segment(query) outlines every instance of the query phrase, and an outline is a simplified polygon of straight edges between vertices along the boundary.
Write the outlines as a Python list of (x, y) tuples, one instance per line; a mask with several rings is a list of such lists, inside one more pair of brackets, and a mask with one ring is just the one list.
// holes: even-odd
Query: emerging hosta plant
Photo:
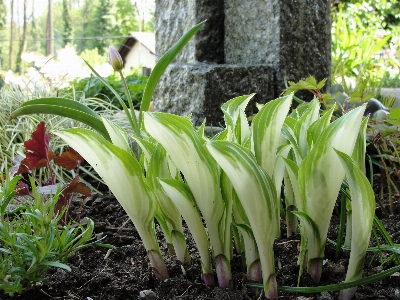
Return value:
[(255, 156), (247, 149), (237, 144), (227, 141), (215, 141), (207, 143), (207, 148), (230, 179), (240, 201), (244, 212), (248, 217), (254, 238), (257, 244), (262, 273), (265, 294), (268, 299), (273, 299), (278, 297), (274, 263), (273, 244), (275, 238), (275, 234), (279, 229), (279, 219), (276, 213), (278, 205), (274, 183), (268, 175), (257, 163)]
[(230, 232), (231, 220), (231, 201), (223, 201), (228, 199), (222, 199), (220, 184), (221, 171), (215, 161), (205, 147), (203, 138), (194, 130), (192, 123), (188, 119), (174, 115), (159, 113), (146, 113), (144, 116), (144, 123), (146, 131), (165, 148), (167, 152), (176, 166), (183, 174), (196, 202), (197, 206), (201, 212), (207, 226), (211, 244), (220, 287), (232, 287), (230, 264), (231, 254), (231, 236)]
[[(154, 231), (154, 217), (158, 220), (170, 249), (174, 249), (180, 263), (186, 264), (190, 262), (181, 223), (182, 216), (191, 232), (201, 257), (203, 282), (214, 286), (212, 266), (213, 261), (220, 288), (229, 288), (233, 286), (230, 264), (233, 251), (233, 239), (238, 252), (245, 255), (249, 279), (263, 284), (265, 298), (272, 299), (278, 297), (274, 262), (273, 243), (279, 232), (282, 182), (285, 190), (287, 213), (301, 220), (301, 257), (307, 256), (309, 272), (317, 283), (321, 273), (327, 232), (334, 204), (341, 184), (346, 174), (354, 200), (353, 209), (359, 209), (368, 216), (362, 219), (359, 212), (351, 216), (353, 227), (361, 225), (351, 243), (352, 249), (347, 280), (358, 279), (371, 227), (373, 201), (369, 198), (367, 207), (360, 199), (372, 197), (362, 174), (356, 170), (365, 152), (365, 143), (359, 142), (363, 135), (359, 133), (365, 107), (356, 108), (330, 124), (333, 108), (321, 115), (318, 99), (303, 104), (288, 115), (293, 95), (287, 95), (259, 106), (259, 111), (250, 127), (244, 109), (254, 95), (247, 95), (234, 98), (222, 105), (226, 126), (225, 130), (211, 139), (204, 136), (204, 124), (196, 130), (189, 118), (162, 113), (146, 113), (156, 84), (168, 64), (202, 24), (198, 24), (191, 30), (159, 60), (146, 86), (138, 119), (129, 100), (130, 112), (126, 105), (122, 104), (131, 125), (134, 139), (140, 146), (137, 156), (131, 149), (127, 132), (103, 117), (67, 99), (40, 99), (25, 103), (13, 116), (34, 113), (54, 113), (81, 120), (95, 130), (73, 129), (55, 132), (82, 155), (101, 176), (129, 215), (144, 242), (155, 274), (162, 280), (169, 277)], [(111, 49), (116, 71), (121, 67), (115, 51)], [(291, 231), (295, 230), (296, 218), (291, 218)], [(353, 291), (343, 291), (343, 300), (347, 298)], [(351, 162), (351, 154), (356, 163)]]
[[(364, 260), (369, 243), (372, 227), (375, 209), (375, 195), (370, 183), (365, 176), (363, 172), (349, 156), (342, 152), (335, 150), (340, 159), (345, 171), (346, 177), (349, 183), (351, 198), (352, 213), (351, 214), (351, 224), (355, 224), (352, 228), (351, 248), (349, 264), (346, 276), (346, 282), (353, 281), (361, 278), (362, 276), (363, 266)], [(352, 299), (356, 291), (357, 287), (342, 290), (339, 297), (340, 300), (347, 300)]]
[[(143, 167), (139, 164), (129, 144), (127, 133), (116, 125), (101, 117), (95, 112), (82, 104), (72, 100), (59, 98), (45, 98), (25, 102), (11, 117), (15, 117), (28, 114), (44, 113), (61, 115), (80, 121), (94, 129), (95, 131), (75, 128), (65, 131), (59, 131), (55, 133), (68, 143), (85, 158), (102, 178), (116, 197), (132, 220), (142, 239), (149, 255), (154, 272), (158, 278), (164, 279), (169, 277), (164, 261), (161, 255), (154, 231), (154, 218), (158, 209), (155, 191), (150, 188), (143, 174)], [(178, 53), (203, 24), (204, 22), (195, 26), (184, 35), (157, 63), (147, 83), (141, 104), (138, 121), (136, 118), (134, 108), (127, 87), (126, 91), (129, 105), (129, 109), (115, 90), (91, 68), (92, 70), (115, 95), (120, 101), (136, 137), (141, 137), (141, 127), (142, 111), (146, 111), (149, 107), (152, 95), (158, 80), (168, 65)], [(120, 72), (115, 50), (110, 49), (110, 59), (113, 66)], [(179, 253), (186, 253), (181, 247)]]
[(292, 160), (286, 159), (287, 168), (295, 195), (298, 211), (293, 213), (299, 217), (303, 228), (302, 237), (303, 248), (305, 243), (304, 239), (307, 238), (307, 249), (308, 271), (316, 283), (320, 280), (322, 263), (329, 224), (338, 193), (345, 174), (344, 169), (339, 167), (340, 161), (334, 149), (339, 150), (348, 155), (352, 154), (363, 116), (365, 106), (355, 109), (328, 125), (323, 117), (310, 126), (308, 134), (311, 149), (307, 155), (303, 156), (307, 151), (303, 152), (299, 146), (299, 135), (295, 133), (289, 137), (294, 148), (300, 149), (296, 155), (303, 158), (299, 165)]

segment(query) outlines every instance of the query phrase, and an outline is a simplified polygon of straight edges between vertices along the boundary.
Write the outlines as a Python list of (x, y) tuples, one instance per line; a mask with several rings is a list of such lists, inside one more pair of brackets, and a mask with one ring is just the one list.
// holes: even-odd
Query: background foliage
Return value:
[(332, 60), (332, 65), (333, 81), (345, 83), (347, 80), (354, 89), (356, 82), (360, 82), (364, 77), (370, 77), (370, 84), (379, 88), (380, 86), (393, 87), (399, 87), (399, 76), (400, 64), (399, 60), (400, 42), (399, 36), (400, 30), (400, 5), (398, 1), (377, 0), (365, 1), (346, 0), (336, 4), (332, 10), (332, 39), (333, 43)]
[[(118, 48), (125, 38), (103, 38), (107, 37), (126, 36), (133, 31), (153, 31), (154, 14), (149, 11), (151, 1), (141, 0), (134, 1), (126, 0), (53, 0), (54, 36), (54, 47), (55, 52), (70, 42), (80, 55), (83, 51), (97, 49), (99, 54), (104, 55), (107, 47), (112, 45)], [(46, 39), (47, 9), (40, 16), (28, 15), (26, 52), (34, 52), (44, 54), (46, 46)], [(0, 55), (0, 69), (7, 70), (9, 66), (9, 58), (8, 54), (10, 42), (10, 1), (0, 0)], [(19, 41), (22, 37), (22, 22), (16, 24), (13, 48), (13, 61), (15, 61), (19, 46)], [(35, 7), (39, 5), (38, 1), (28, 1), (28, 12), (35, 11)], [(18, 1), (14, 0), (14, 10), (16, 10)], [(143, 15), (151, 15), (145, 21)], [(19, 10), (23, 9), (18, 6)]]

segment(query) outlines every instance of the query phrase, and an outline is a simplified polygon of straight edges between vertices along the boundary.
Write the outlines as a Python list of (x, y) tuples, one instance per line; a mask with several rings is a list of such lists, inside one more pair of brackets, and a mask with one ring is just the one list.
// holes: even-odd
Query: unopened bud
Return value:
[(123, 66), (123, 62), (121, 57), (119, 53), (115, 48), (110, 46), (108, 51), (108, 55), (109, 61), (112, 67), (115, 71), (119, 71), (122, 70)]

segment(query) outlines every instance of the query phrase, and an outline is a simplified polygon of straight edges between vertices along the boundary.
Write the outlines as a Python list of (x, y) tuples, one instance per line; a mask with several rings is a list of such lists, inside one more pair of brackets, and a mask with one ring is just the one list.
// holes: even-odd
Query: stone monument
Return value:
[(312, 75), (319, 80), (330, 77), (331, 53), (331, 13), (330, 0), (254, 0), (250, 1), (236, 0), (156, 0), (155, 21), (156, 55), (160, 57), (188, 30), (203, 20), (208, 20), (166, 70), (157, 87), (153, 97), (155, 110), (184, 115), (191, 113), (194, 122), (197, 126), (206, 118), (208, 125), (218, 126), (223, 123), (223, 116), (220, 108), (221, 104), (230, 99), (242, 95), (256, 93), (253, 103), (249, 107), (249, 113), (256, 113), (255, 102), (265, 103), (280, 96), (284, 88), (284, 79), (296, 81)]

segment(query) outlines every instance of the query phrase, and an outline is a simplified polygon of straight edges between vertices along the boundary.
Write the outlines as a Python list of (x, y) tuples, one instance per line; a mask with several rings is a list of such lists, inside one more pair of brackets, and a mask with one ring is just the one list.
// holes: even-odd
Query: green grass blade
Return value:
[[(344, 283), (313, 287), (296, 287), (282, 286), (278, 286), (278, 291), (298, 293), (310, 293), (329, 292), (338, 291), (349, 288), (358, 287), (356, 286), (371, 284), (378, 281), (382, 280), (396, 272), (400, 271), (400, 266), (396, 266), (389, 269), (379, 273), (364, 278), (349, 282)], [(252, 287), (263, 288), (262, 284), (252, 283), (247, 283), (246, 286)]]
[(106, 139), (110, 140), (108, 133), (99, 115), (85, 105), (79, 102), (73, 100), (61, 98), (42, 98), (28, 101), (24, 103), (16, 110), (11, 114), (10, 118), (15, 118), (21, 116), (35, 114), (51, 114), (69, 118), (84, 123), (98, 132)]
[(175, 57), (182, 49), (205, 22), (205, 20), (192, 28), (177, 41), (160, 59), (157, 63), (152, 72), (146, 84), (140, 108), (139, 121), (140, 126), (142, 122), (142, 112), (148, 110), (150, 103), (152, 99), (153, 93), (160, 78), (164, 72), (167, 67)]

